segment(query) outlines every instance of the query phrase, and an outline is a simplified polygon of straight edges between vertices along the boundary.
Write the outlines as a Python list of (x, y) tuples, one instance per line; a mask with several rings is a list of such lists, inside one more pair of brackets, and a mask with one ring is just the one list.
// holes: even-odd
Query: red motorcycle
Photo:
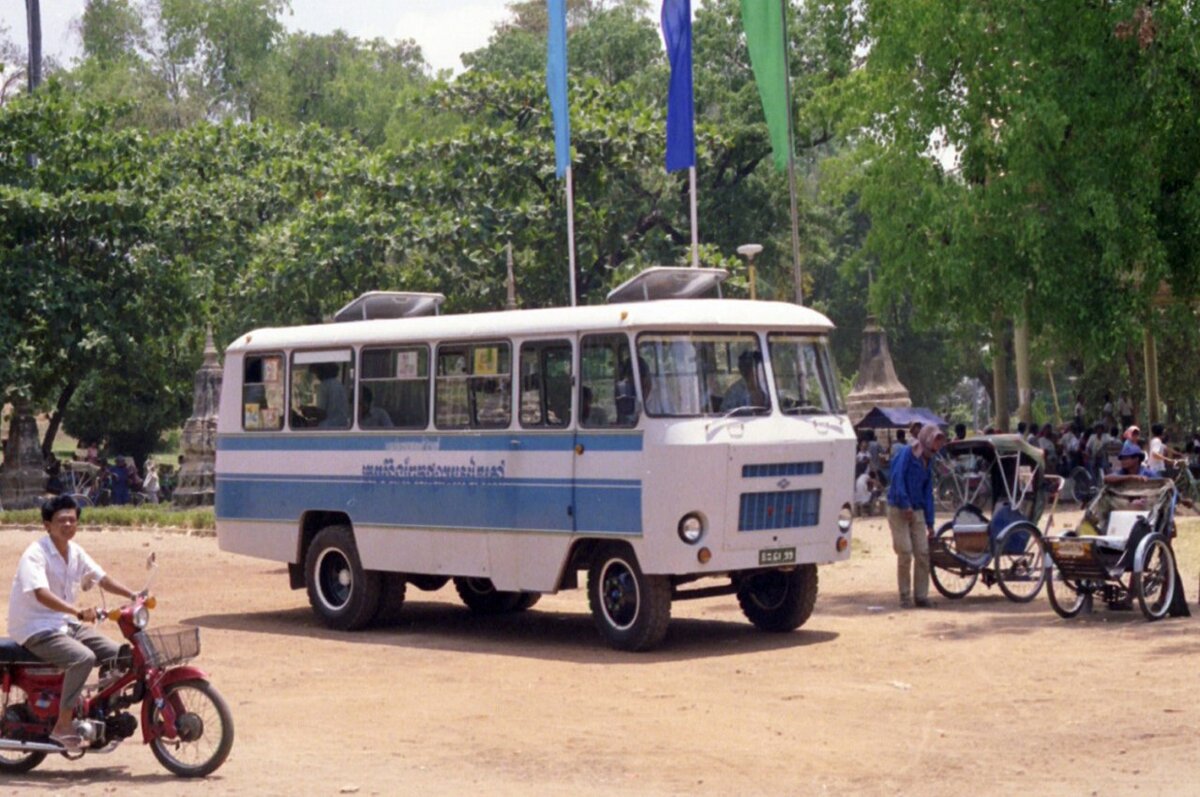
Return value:
[(48, 738), (59, 712), (63, 672), (43, 662), (12, 639), (0, 639), (0, 688), (3, 698), (3, 712), (0, 716), (0, 774), (31, 771), (52, 752), (74, 761), (90, 753), (109, 753), (138, 731), (139, 719), (128, 709), (139, 703), (142, 739), (165, 768), (181, 777), (205, 777), (221, 767), (231, 750), (234, 734), (230, 709), (202, 670), (182, 663), (200, 654), (199, 628), (185, 627), (147, 630), (155, 599), (142, 592), (129, 604), (99, 616), (116, 622), (127, 641), (116, 659), (101, 663), (99, 681), (85, 690), (74, 720), (75, 731), (83, 741), (82, 751), (72, 754)]

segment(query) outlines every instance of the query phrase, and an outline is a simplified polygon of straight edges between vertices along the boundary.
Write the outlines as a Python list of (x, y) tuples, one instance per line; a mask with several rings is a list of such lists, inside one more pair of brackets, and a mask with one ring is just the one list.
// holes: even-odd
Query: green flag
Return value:
[(744, 27), (751, 61), (767, 122), (775, 166), (781, 170), (786, 169), (791, 145), (788, 133), (788, 116), (787, 57), (784, 44), (782, 0), (741, 0)]

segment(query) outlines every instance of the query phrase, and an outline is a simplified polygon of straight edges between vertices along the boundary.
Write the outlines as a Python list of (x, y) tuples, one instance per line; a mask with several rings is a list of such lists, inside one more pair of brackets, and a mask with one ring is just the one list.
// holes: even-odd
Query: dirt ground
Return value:
[[(227, 764), (205, 782), (181, 782), (164, 771), (139, 741), (75, 763), (52, 757), (30, 774), (0, 779), (0, 794), (166, 794), (335, 795), (955, 794), (1121, 795), (1194, 793), (1200, 769), (1198, 680), (1200, 665), (1200, 617), (1147, 624), (1138, 613), (1098, 612), (1071, 622), (1057, 619), (1044, 596), (1022, 607), (981, 586), (962, 602), (939, 600), (932, 610), (900, 610), (896, 604), (890, 539), (880, 520), (858, 522), (853, 560), (823, 569), (816, 613), (801, 631), (776, 636), (755, 631), (729, 597), (677, 603), (663, 648), (644, 655), (608, 650), (593, 629), (582, 589), (546, 597), (525, 615), (475, 618), (461, 606), (451, 586), (432, 594), (412, 589), (400, 620), (388, 627), (352, 634), (327, 631), (314, 620), (303, 592), (290, 592), (282, 566), (223, 554), (214, 539), (141, 531), (82, 531), (78, 540), (116, 576), (133, 586), (142, 584), (141, 561), (153, 549), (160, 561), (154, 622), (200, 625), (204, 653), (198, 661), (231, 704), (238, 736)], [(0, 531), (0, 559), (10, 571), (34, 532)], [(1183, 570), (1194, 611), (1198, 571)]]

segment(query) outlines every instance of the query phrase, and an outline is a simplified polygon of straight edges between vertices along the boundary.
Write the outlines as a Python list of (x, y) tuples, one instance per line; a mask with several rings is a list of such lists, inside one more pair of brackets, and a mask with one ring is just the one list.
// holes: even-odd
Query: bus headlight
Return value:
[(849, 504), (844, 504), (839, 513), (837, 521), (838, 528), (840, 532), (844, 533), (849, 531), (852, 525), (853, 513)]
[(697, 513), (689, 513), (680, 520), (677, 531), (679, 536), (682, 541), (688, 544), (695, 544), (700, 541), (704, 532), (704, 524), (701, 516)]

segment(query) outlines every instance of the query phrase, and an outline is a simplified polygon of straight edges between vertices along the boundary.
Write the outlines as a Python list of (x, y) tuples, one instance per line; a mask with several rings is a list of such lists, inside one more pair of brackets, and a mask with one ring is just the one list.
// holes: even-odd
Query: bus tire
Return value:
[(381, 590), (381, 573), (362, 569), (352, 530), (345, 525), (324, 527), (315, 537), (306, 554), (305, 569), (308, 596), (314, 611), (328, 627), (339, 630), (356, 630), (369, 624), (375, 616), (380, 602)]
[(485, 615), (504, 614), (522, 610), (523, 592), (497, 591), (490, 579), (478, 577), (454, 577), (454, 582), (456, 590), (464, 604), (474, 613)]
[(803, 564), (789, 571), (772, 570), (755, 574), (739, 581), (737, 594), (739, 604), (745, 616), (759, 629), (770, 632), (786, 632), (795, 630), (806, 622), (814, 611), (818, 588), (818, 572), (815, 564)]
[(380, 624), (385, 624), (393, 622), (399, 618), (406, 598), (407, 582), (405, 575), (401, 573), (389, 572), (380, 572), (380, 597), (373, 622)]
[(611, 548), (602, 551), (589, 567), (588, 584), (589, 603), (595, 625), (608, 644), (615, 649), (631, 651), (645, 651), (657, 646), (665, 636), (670, 619), (671, 601), (671, 587), (668, 577), (661, 575), (647, 575), (642, 572), (632, 552), (627, 549)]

